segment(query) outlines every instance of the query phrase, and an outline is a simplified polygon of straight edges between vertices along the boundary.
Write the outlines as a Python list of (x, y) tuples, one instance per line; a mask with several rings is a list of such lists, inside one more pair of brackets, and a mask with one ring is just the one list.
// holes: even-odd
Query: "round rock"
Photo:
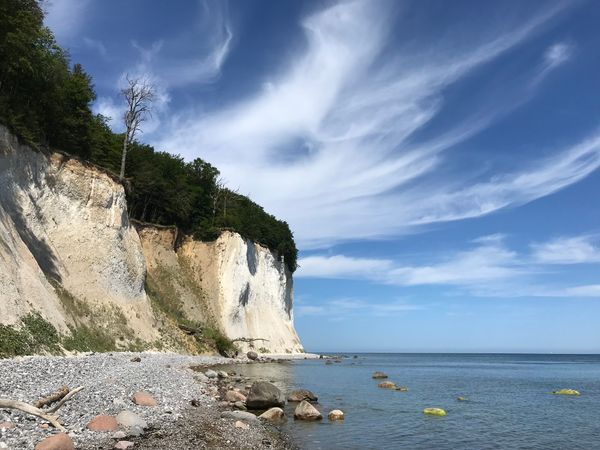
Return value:
[(276, 386), (271, 383), (263, 381), (259, 381), (252, 384), (246, 400), (246, 406), (250, 409), (267, 409), (271, 407), (279, 407), (285, 405), (285, 399), (281, 391)]
[(273, 407), (261, 414), (258, 418), (272, 423), (278, 423), (285, 420), (285, 414), (282, 408), (277, 407)]
[(132, 398), (133, 403), (140, 406), (156, 406), (157, 404), (156, 400), (154, 399), (152, 395), (148, 393), (143, 391), (139, 391), (134, 394)]
[(341, 410), (337, 409), (330, 411), (328, 415), (328, 420), (331, 421), (344, 420), (344, 414)]
[(147, 428), (147, 422), (139, 416), (133, 412), (125, 410), (119, 413), (116, 417), (117, 422), (122, 426), (127, 428), (138, 427), (142, 428)]
[(108, 432), (117, 430), (119, 425), (115, 417), (108, 415), (98, 415), (91, 419), (87, 426), (90, 431), (101, 432)]
[(378, 387), (386, 389), (396, 389), (396, 385), (394, 382), (388, 381), (383, 381), (378, 384)]
[(254, 422), (258, 421), (258, 417), (249, 412), (243, 411), (223, 411), (220, 416), (223, 418), (227, 418), (231, 419), (244, 421), (249, 422)]
[(254, 351), (250, 351), (246, 353), (248, 354), (247, 355), (248, 359), (253, 360), (257, 360), (258, 358), (258, 354)]
[(54, 435), (47, 438), (38, 443), (35, 447), (35, 450), (75, 450), (74, 443), (70, 436), (64, 433), (61, 433)]
[(375, 379), (383, 379), (388, 378), (388, 375), (383, 372), (379, 371), (377, 371), (373, 373), (372, 378)]
[(310, 403), (306, 401), (301, 401), (303, 402), (299, 403), (294, 412), (294, 418), (298, 420), (303, 420), (310, 421), (321, 420), (322, 416), (320, 412)]
[(318, 397), (312, 392), (309, 390), (300, 389), (302, 390), (295, 390), (291, 392), (288, 396), (287, 400), (290, 402), (300, 402), (306, 400), (306, 401), (315, 402), (318, 400)]

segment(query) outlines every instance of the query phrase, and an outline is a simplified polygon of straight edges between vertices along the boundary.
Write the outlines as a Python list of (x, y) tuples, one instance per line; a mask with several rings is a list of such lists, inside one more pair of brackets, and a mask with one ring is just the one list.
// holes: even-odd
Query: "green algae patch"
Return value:
[(561, 390), (553, 391), (552, 394), (557, 395), (564, 395), (575, 396), (579, 396), (581, 395), (579, 391), (572, 389), (559, 389)]
[(425, 408), (422, 412), (426, 415), (439, 416), (446, 416), (446, 411), (440, 408)]

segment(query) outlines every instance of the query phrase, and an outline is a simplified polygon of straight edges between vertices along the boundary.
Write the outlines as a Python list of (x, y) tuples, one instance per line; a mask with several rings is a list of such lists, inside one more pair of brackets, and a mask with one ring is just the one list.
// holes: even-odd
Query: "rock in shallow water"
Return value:
[(281, 391), (276, 386), (271, 383), (263, 381), (259, 381), (252, 384), (246, 400), (246, 406), (250, 409), (265, 409), (276, 406), (279, 407), (285, 405), (285, 399)]
[(395, 383), (390, 381), (383, 381), (378, 384), (378, 387), (386, 389), (396, 389), (396, 387), (397, 387)]
[(556, 395), (566, 395), (579, 396), (581, 395), (579, 391), (572, 389), (561, 389), (557, 391), (556, 391), (551, 392)]
[(329, 412), (328, 417), (328, 421), (344, 420), (345, 417), (343, 412), (340, 410), (336, 409)]
[(374, 372), (372, 376), (373, 379), (383, 379), (388, 378), (388, 375), (383, 372), (379, 371), (375, 372)]
[(320, 420), (322, 419), (322, 415), (313, 405), (306, 401), (302, 401), (296, 408), (294, 412), (294, 418), (298, 420), (305, 420), (309, 421)]
[(288, 396), (287, 400), (290, 402), (300, 402), (305, 400), (308, 401), (315, 402), (319, 399), (314, 393), (308, 390), (300, 389), (302, 390), (295, 390), (291, 392)]
[(446, 415), (446, 411), (440, 408), (425, 408), (423, 411), (424, 414), (429, 415), (440, 416), (444, 416)]

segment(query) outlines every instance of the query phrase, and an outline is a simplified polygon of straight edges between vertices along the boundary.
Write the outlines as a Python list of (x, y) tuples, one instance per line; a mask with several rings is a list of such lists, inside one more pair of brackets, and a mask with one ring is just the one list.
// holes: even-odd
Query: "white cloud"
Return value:
[(564, 63), (569, 60), (571, 56), (573, 51), (573, 47), (570, 43), (564, 42), (559, 42), (549, 47), (546, 51), (544, 55), (544, 59), (545, 63), (548, 68), (553, 68), (558, 66)]
[(380, 259), (352, 258), (340, 255), (328, 256), (312, 256), (300, 259), (297, 277), (316, 278), (341, 278), (364, 279), (380, 283), (404, 286), (429, 285), (455, 285), (466, 286), (511, 279), (527, 273), (517, 253), (506, 248), (497, 234), (477, 240), (478, 244), (473, 249), (457, 252), (442, 258), (437, 263), (426, 265), (404, 265), (390, 260)]
[(93, 39), (88, 37), (84, 37), (83, 40), (84, 43), (87, 47), (96, 51), (105, 59), (109, 58), (108, 57), (108, 52), (105, 46), (101, 41)]
[(339, 320), (344, 318), (368, 315), (377, 316), (387, 316), (404, 314), (408, 312), (423, 310), (427, 306), (412, 304), (401, 300), (397, 300), (386, 303), (376, 302), (371, 302), (360, 299), (348, 298), (328, 300), (318, 305), (310, 305), (302, 304), (295, 307), (295, 314), (300, 317), (305, 316), (323, 316)]
[[(454, 124), (425, 141), (416, 141), (416, 133), (425, 129), (444, 108), (443, 93), (445, 88), (530, 37), (558, 12), (559, 7), (552, 7), (526, 21), (453, 43), (451, 33), (417, 52), (402, 47), (394, 54), (387, 47), (392, 14), (384, 2), (345, 1), (335, 4), (306, 18), (302, 23), (307, 43), (280, 74), (262, 81), (256, 93), (224, 108), (209, 113), (180, 115), (152, 142), (159, 148), (192, 157), (200, 156), (215, 164), (231, 184), (289, 223), (302, 249), (325, 247), (341, 241), (397, 235), (431, 223), (475, 217), (550, 194), (584, 177), (600, 165), (600, 135), (568, 150), (557, 149), (554, 157), (527, 164), (519, 161), (516, 167), (526, 167), (503, 175), (492, 173), (487, 181), (459, 178), (443, 172), (448, 150), (487, 126), (499, 115), (517, 105), (500, 103), (475, 119), (458, 117)], [(536, 69), (532, 68), (529, 76), (536, 77)]]
[(45, 24), (51, 29), (59, 43), (64, 44), (68, 43), (70, 39), (76, 36), (85, 23), (84, 17), (88, 6), (90, 2), (89, 0), (51, 0), (43, 4), (46, 14), (44, 20)]
[(544, 264), (567, 264), (596, 263), (600, 262), (600, 247), (597, 236), (583, 235), (585, 236), (565, 237), (561, 237), (548, 242), (535, 244), (532, 245), (534, 261)]

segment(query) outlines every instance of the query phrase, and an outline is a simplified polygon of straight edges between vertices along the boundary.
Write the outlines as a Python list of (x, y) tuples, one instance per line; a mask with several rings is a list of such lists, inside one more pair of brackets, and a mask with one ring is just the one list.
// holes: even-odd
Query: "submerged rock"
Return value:
[(457, 397), (458, 402), (459, 401), (463, 401), (462, 402), (468, 401), (468, 398), (463, 396), (461, 396)]
[(295, 390), (290, 393), (287, 398), (288, 402), (300, 402), (306, 400), (312, 402), (317, 402), (318, 398), (312, 391), (303, 389)]
[(329, 421), (344, 420), (344, 413), (340, 410), (337, 409), (330, 411), (328, 415), (328, 419)]
[(308, 421), (321, 420), (322, 416), (320, 412), (310, 403), (306, 401), (302, 401), (296, 408), (294, 412), (294, 418), (298, 420), (306, 420)]
[(440, 408), (425, 408), (422, 412), (426, 415), (445, 416), (446, 416), (446, 411)]
[(398, 391), (402, 392), (406, 392), (408, 391), (408, 387), (404, 386), (397, 386), (395, 389)]
[(285, 405), (285, 399), (283, 393), (276, 386), (271, 383), (263, 381), (253, 383), (247, 396), (246, 403), (247, 408), (252, 409), (267, 409), (271, 407), (279, 407)]
[(579, 396), (581, 395), (579, 391), (572, 389), (561, 389), (559, 390), (551, 392), (556, 395), (564, 395)]
[(383, 372), (379, 371), (377, 371), (373, 373), (372, 378), (375, 379), (383, 379), (388, 378), (388, 375)]

